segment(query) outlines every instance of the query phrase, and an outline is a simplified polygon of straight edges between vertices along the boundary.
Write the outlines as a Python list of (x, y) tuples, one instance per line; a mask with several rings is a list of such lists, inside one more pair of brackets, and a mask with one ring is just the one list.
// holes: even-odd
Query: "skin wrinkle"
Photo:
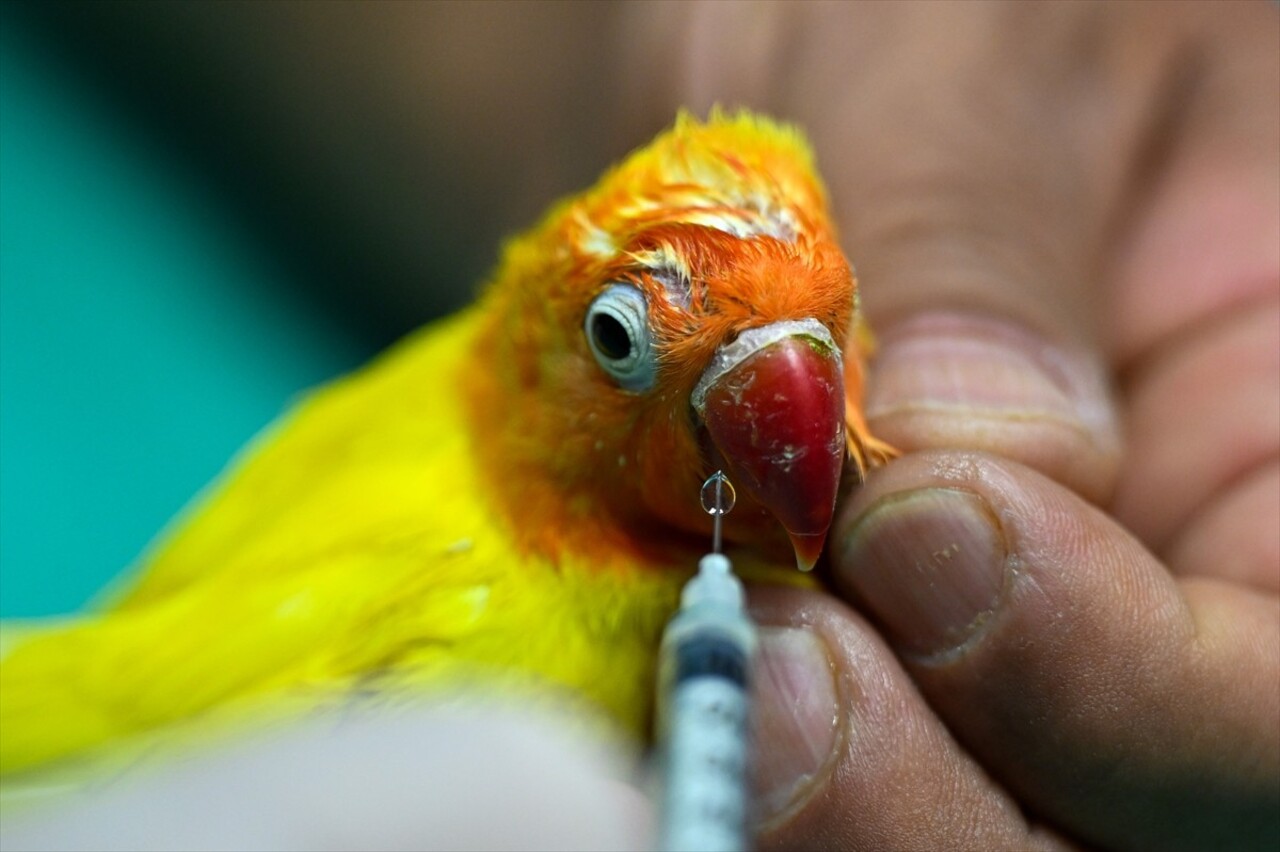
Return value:
[[(1280, 534), (1274, 532), (1271, 542), (1256, 542), (1256, 552), (1243, 552), (1238, 547), (1224, 555), (1216, 545), (1217, 541), (1238, 539), (1234, 531), (1248, 515), (1254, 501), (1270, 499), (1270, 504), (1261, 510), (1271, 516), (1278, 514), (1273, 508), (1280, 500), (1275, 497), (1280, 491), (1280, 451), (1271, 460), (1246, 473), (1228, 487), (1219, 490), (1166, 545), (1164, 557), (1172, 572), (1178, 576), (1218, 576), (1251, 585), (1260, 591), (1274, 593), (1280, 590)], [(1223, 561), (1242, 563), (1239, 567), (1223, 569)], [(1209, 536), (1225, 525), (1229, 527), (1223, 534)], [(1264, 573), (1256, 576), (1259, 567)]]
[(1019, 422), (1011, 417), (991, 418), (966, 417), (964, 423), (952, 423), (941, 413), (936, 414), (920, 411), (872, 417), (876, 433), (907, 452), (946, 445), (1002, 452), (1078, 490), (1089, 500), (1104, 504), (1112, 486), (1108, 469), (1115, 467), (1116, 449), (1110, 440), (1098, 447), (1098, 437), (1079, 430), (1079, 423), (1071, 423), (1070, 427), (1039, 418)]
[(1030, 335), (1016, 326), (997, 322), (985, 316), (952, 312), (933, 311), (917, 314), (907, 321), (882, 330), (878, 336), (882, 347), (886, 347), (904, 336), (909, 340), (923, 331), (939, 331), (945, 336), (965, 338), (978, 338), (984, 345), (992, 345), (996, 342), (1008, 344), (1028, 361), (1039, 367), (1057, 390), (1067, 397), (1076, 396), (1085, 379), (1081, 375), (1091, 360), (1085, 350), (1067, 350), (1052, 346), (1042, 339)]
[(1167, 367), (1168, 362), (1187, 358), (1187, 351), (1208, 338), (1212, 338), (1255, 312), (1273, 316), (1280, 310), (1280, 295), (1270, 288), (1241, 298), (1239, 301), (1223, 305), (1211, 314), (1200, 318), (1195, 326), (1180, 328), (1154, 343), (1132, 358), (1117, 371), (1118, 384), (1127, 397), (1136, 389), (1149, 384), (1155, 376)]
[[(1096, 436), (1092, 431), (1082, 425), (1074, 418), (1042, 411), (1010, 411), (1006, 409), (980, 408), (968, 408), (964, 412), (965, 421), (988, 421), (994, 425), (1005, 425), (1011, 423), (1037, 423), (1062, 429), (1082, 439), (1087, 443), (1097, 445)], [(942, 403), (915, 402), (894, 405), (876, 411), (872, 419), (879, 421), (898, 416), (916, 414), (953, 414), (955, 406)]]
[[(1187, 333), (1180, 348), (1163, 349), (1159, 357), (1145, 363), (1141, 372), (1130, 378), (1130, 428), (1150, 429), (1179, 405), (1189, 383), (1197, 384), (1208, 365), (1260, 374), (1254, 381), (1261, 388), (1270, 383), (1274, 360), (1272, 327), (1280, 302), (1275, 298), (1215, 317), (1202, 328)], [(1162, 515), (1154, 515), (1135, 495), (1135, 485), (1120, 492), (1114, 507), (1118, 517), (1158, 554), (1168, 554), (1175, 537), (1184, 533), (1209, 514), (1217, 501), (1280, 453), (1280, 436), (1252, 411), (1250, 417), (1228, 419), (1211, 465), (1201, 464), (1192, 470), (1201, 476), (1190, 500), (1166, 500)], [(1130, 481), (1139, 476), (1148, 481), (1153, 478), (1167, 484), (1178, 471), (1163, 471), (1155, 464), (1177, 450), (1166, 437), (1163, 442), (1140, 444), (1130, 459)], [(1238, 416), (1246, 402), (1239, 395), (1245, 388), (1215, 387), (1210, 401), (1227, 407)], [(1275, 393), (1267, 392), (1272, 398), (1266, 409), (1266, 421), (1275, 418)], [(1197, 431), (1204, 432), (1211, 424), (1201, 423)]]
[[(1269, 453), (1260, 453), (1256, 462), (1241, 466), (1240, 470), (1228, 477), (1219, 485), (1209, 491), (1207, 496), (1194, 508), (1185, 521), (1160, 546), (1157, 555), (1171, 567), (1175, 574), (1181, 573), (1177, 568), (1175, 557), (1182, 543), (1199, 533), (1202, 526), (1210, 520), (1221, 505), (1236, 495), (1239, 490), (1246, 487), (1257, 477), (1265, 474), (1268, 468), (1280, 462), (1280, 447)], [(1265, 584), (1265, 578), (1259, 579), (1251, 575), (1240, 579), (1261, 586), (1268, 591), (1274, 591), (1274, 587)], [(1195, 566), (1186, 566), (1193, 571)]]

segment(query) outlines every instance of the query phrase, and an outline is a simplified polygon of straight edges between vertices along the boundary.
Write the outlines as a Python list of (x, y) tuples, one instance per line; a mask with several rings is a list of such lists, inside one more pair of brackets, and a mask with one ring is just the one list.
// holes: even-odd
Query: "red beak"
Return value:
[(692, 402), (728, 467), (731, 480), (777, 517), (791, 538), (799, 568), (806, 572), (817, 562), (831, 524), (845, 453), (843, 368), (841, 353), (825, 326), (812, 319), (779, 322), (744, 332), (733, 342), (721, 347), (693, 393)]

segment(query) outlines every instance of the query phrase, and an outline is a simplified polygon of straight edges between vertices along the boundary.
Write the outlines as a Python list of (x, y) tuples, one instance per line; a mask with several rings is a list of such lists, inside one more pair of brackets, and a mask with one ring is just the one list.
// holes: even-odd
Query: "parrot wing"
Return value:
[(386, 694), (465, 682), (539, 681), (583, 692), (639, 731), (645, 725), (653, 642), (676, 598), (680, 576), (665, 570), (621, 578), (567, 561), (555, 564), (521, 555), (493, 512), (475, 470), (458, 387), (464, 381), (474, 318), (467, 313), (417, 333), (366, 369), (312, 395), (261, 437), (197, 503), (143, 562), (134, 585), (108, 610), (46, 629), (26, 626), (0, 663), (0, 774), (14, 772), (255, 696), (281, 692), (307, 708), (349, 700), (353, 694)]
[(360, 371), (312, 393), (250, 444), (219, 478), (163, 533), (113, 606), (125, 610), (148, 605), (194, 582), (208, 583), (212, 576), (261, 579), (261, 564), (270, 563), (274, 574), (315, 565), (316, 557), (416, 536), (419, 546), (444, 552), (463, 548), (474, 528), (489, 524), (476, 502), (468, 465), (472, 454), (456, 385), (464, 380), (463, 365), (475, 324), (472, 312), (420, 330)]

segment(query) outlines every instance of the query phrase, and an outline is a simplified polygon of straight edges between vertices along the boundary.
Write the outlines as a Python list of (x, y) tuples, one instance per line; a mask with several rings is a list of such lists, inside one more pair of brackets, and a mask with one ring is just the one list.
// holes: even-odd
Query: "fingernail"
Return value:
[(840, 577), (885, 629), (891, 641), (908, 653), (929, 657), (970, 644), (980, 635), (1000, 601), (1005, 581), (1007, 549), (996, 516), (987, 503), (974, 493), (956, 490), (933, 488), (889, 495), (876, 502), (844, 537)]
[(824, 641), (814, 632), (804, 628), (762, 628), (755, 671), (756, 693), (753, 721), (755, 747), (751, 772), (758, 823), (768, 823), (802, 806), (821, 784), (834, 761), (840, 718), (833, 664)]
[(1070, 352), (1009, 323), (975, 315), (937, 312), (914, 317), (882, 334), (868, 388), (865, 409), (868, 418), (938, 414), (1016, 420), (1040, 418), (1079, 423), (1092, 432), (1106, 435), (1112, 426), (1109, 399), (1101, 371), (1081, 353)]

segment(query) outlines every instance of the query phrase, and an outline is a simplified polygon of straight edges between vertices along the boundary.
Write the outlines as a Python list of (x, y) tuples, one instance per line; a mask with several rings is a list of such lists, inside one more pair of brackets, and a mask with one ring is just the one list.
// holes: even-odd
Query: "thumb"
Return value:
[[(855, 80), (849, 100), (862, 108), (858, 122), (816, 118), (812, 129), (823, 160), (860, 284), (860, 294), (880, 346), (871, 360), (864, 410), (873, 434), (905, 452), (939, 447), (985, 450), (1027, 465), (1099, 503), (1109, 496), (1116, 478), (1121, 448), (1100, 337), (1100, 288), (1106, 242), (1127, 202), (1130, 164), (1150, 131), (1143, 122), (1155, 116), (1140, 103), (1156, 89), (1156, 57), (1128, 64), (1125, 85), (1099, 86), (1097, 65), (1081, 61), (1079, 44), (1103, 38), (1084, 24), (1087, 10), (1060, 8), (1057, 15), (1030, 18), (1007, 6), (929, 5), (929, 20), (902, 31), (908, 41), (932, 40), (932, 46), (906, 44), (902, 57), (937, 56), (922, 69), (905, 67)], [(1008, 68), (1019, 69), (1016, 86), (1002, 77)], [(1104, 55), (1113, 44), (1091, 46)]]
[[(871, 40), (878, 27), (895, 34), (892, 51), (866, 44), (824, 54), (857, 57), (860, 68), (841, 77), (845, 91), (836, 104), (803, 104), (799, 113), (813, 135), (860, 282), (862, 300), (880, 345), (868, 376), (865, 412), (873, 434), (904, 451), (944, 447), (986, 450), (1028, 465), (1099, 503), (1110, 495), (1119, 465), (1119, 440), (1101, 342), (1099, 308), (1107, 245), (1138, 188), (1133, 166), (1162, 124), (1158, 101), (1171, 47), (1158, 43), (1135, 59), (1118, 25), (1099, 26), (1099, 9), (1067, 4), (1044, 16), (1002, 4), (886, 4), (885, 8), (835, 4), (805, 13), (832, 19), (815, 23), (816, 32)], [(794, 90), (818, 93), (831, 91), (814, 78)], [(824, 74), (816, 63), (802, 63), (796, 73)], [(1107, 60), (1124, 51), (1127, 62)]]
[(893, 463), (872, 476), (847, 508), (834, 559), (835, 582), (879, 622), (930, 705), (975, 758), (1020, 800), (1070, 833), (1109, 848), (1201, 848), (1245, 840), (1255, 844), (1280, 829), (1280, 611), (1275, 597), (1213, 579), (1177, 580), (1123, 528), (1064, 488), (1018, 465), (979, 454), (923, 453)]

